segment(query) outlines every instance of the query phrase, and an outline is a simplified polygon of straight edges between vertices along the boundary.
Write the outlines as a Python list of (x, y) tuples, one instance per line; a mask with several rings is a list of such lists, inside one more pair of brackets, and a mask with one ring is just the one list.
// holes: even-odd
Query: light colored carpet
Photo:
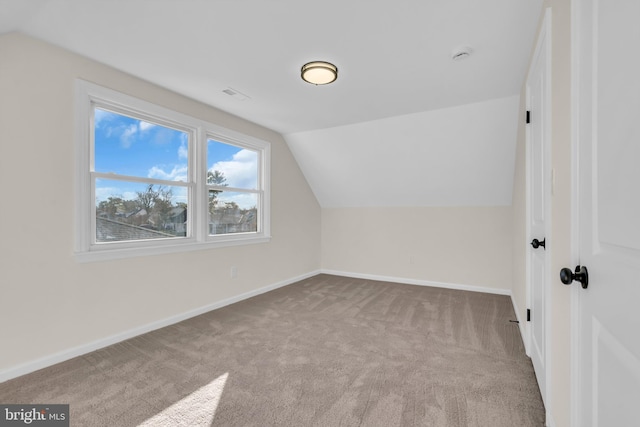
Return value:
[(0, 403), (70, 403), (72, 426), (387, 426), (544, 426), (544, 410), (530, 360), (526, 357), (515, 318), (509, 297), (504, 296), (320, 275), (135, 338), (37, 372), (0, 384)]

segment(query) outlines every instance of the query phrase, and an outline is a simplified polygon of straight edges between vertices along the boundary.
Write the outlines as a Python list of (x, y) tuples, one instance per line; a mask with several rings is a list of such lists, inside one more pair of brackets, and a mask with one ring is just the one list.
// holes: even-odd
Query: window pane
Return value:
[(243, 189), (257, 189), (258, 181), (258, 152), (249, 149), (243, 148), (209, 139), (207, 145), (207, 184), (213, 185), (226, 186)]
[(258, 195), (254, 193), (226, 192), (222, 191), (209, 190), (209, 235), (251, 232), (257, 232), (257, 208)]
[(183, 237), (187, 236), (187, 187), (167, 186), (111, 180), (96, 179), (96, 242), (109, 242), (135, 240), (161, 239)]
[(94, 145), (95, 171), (105, 173), (112, 173), (140, 177), (146, 177), (174, 181), (188, 181), (188, 134), (185, 132), (122, 115), (98, 108), (94, 109)]

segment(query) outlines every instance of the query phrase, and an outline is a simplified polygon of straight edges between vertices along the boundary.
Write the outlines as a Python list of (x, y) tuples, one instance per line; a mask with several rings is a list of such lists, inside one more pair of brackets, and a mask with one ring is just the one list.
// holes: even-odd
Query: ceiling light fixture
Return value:
[(302, 66), (301, 71), (301, 78), (308, 83), (316, 85), (325, 85), (334, 82), (337, 78), (338, 70), (336, 66), (330, 63), (323, 61), (312, 61)]

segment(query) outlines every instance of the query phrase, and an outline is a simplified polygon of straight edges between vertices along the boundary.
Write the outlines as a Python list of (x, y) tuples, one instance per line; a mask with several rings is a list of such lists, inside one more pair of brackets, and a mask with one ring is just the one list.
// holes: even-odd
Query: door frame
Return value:
[[(550, 361), (550, 338), (549, 329), (551, 308), (550, 291), (552, 257), (551, 212), (551, 205), (554, 181), (551, 166), (551, 134), (552, 116), (551, 112), (552, 104), (551, 99), (552, 75), (551, 10), (549, 6), (545, 10), (532, 59), (525, 83), (525, 109), (529, 112), (531, 107), (529, 85), (529, 78), (537, 57), (544, 47), (546, 65), (544, 70), (546, 82), (544, 105), (544, 132), (543, 143), (545, 170), (542, 175), (548, 184), (545, 188), (544, 200), (545, 206), (545, 237), (547, 244), (545, 251), (545, 275), (543, 283), (544, 291), (544, 364), (545, 368), (544, 377), (545, 390), (540, 390), (545, 407), (549, 408), (550, 396)], [(526, 159), (526, 234), (527, 238), (526, 273), (526, 301), (527, 309), (531, 308), (533, 297), (532, 271), (529, 242), (533, 239), (541, 236), (532, 236), (531, 225), (531, 206), (533, 202), (532, 182), (533, 170), (532, 163), (531, 128), (527, 125), (525, 129)], [(531, 357), (533, 335), (531, 329), (531, 325), (527, 322), (525, 348), (527, 356)], [(550, 412), (547, 408), (547, 420), (549, 419)]]
[[(580, 75), (579, 68), (582, 64), (580, 60), (581, 36), (580, 26), (582, 9), (581, 0), (571, 0), (571, 116), (571, 210), (570, 217), (571, 223), (570, 252), (571, 266), (580, 264), (580, 217), (579, 213), (580, 143)], [(570, 361), (571, 365), (570, 380), (570, 427), (580, 427), (582, 411), (580, 407), (582, 388), (582, 384), (580, 376), (580, 371), (582, 360), (580, 349), (581, 343), (581, 328), (582, 303), (581, 298), (583, 294), (579, 286), (572, 286), (570, 304), (571, 311), (570, 320)]]

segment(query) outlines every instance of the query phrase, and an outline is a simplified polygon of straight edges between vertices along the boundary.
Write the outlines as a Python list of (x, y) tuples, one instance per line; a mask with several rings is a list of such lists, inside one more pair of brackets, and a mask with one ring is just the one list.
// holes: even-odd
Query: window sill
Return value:
[(155, 246), (128, 248), (101, 248), (84, 252), (75, 252), (74, 256), (77, 262), (82, 263), (114, 260), (119, 259), (124, 259), (136, 257), (188, 252), (234, 246), (267, 243), (271, 240), (271, 236), (265, 236), (255, 237), (251, 237), (231, 238), (223, 240), (222, 239), (214, 241), (181, 243), (170, 245)]

